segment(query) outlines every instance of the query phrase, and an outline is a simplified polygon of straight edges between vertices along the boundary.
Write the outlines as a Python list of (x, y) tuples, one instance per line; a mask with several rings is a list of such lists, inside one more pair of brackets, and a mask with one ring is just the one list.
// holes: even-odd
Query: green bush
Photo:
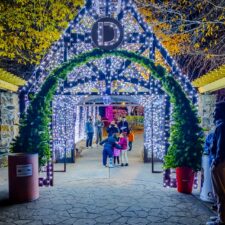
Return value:
[[(197, 115), (197, 110), (190, 102), (183, 91), (180, 85), (176, 82), (172, 76), (168, 75), (167, 76), (163, 75), (162, 81), (165, 91), (169, 94), (171, 103), (173, 104), (172, 120), (173, 122), (170, 129), (170, 135), (169, 142), (170, 144), (168, 152), (165, 158), (165, 168), (175, 168), (184, 166), (192, 168), (195, 172), (201, 169), (201, 158), (203, 150), (203, 140), (204, 134), (202, 129), (199, 125), (200, 121)], [(163, 71), (162, 74), (166, 74)]]
[(0, 168), (7, 167), (8, 165), (8, 156), (7, 155), (1, 156), (0, 154)]
[(144, 122), (144, 116), (126, 116), (127, 121), (130, 123), (143, 124)]

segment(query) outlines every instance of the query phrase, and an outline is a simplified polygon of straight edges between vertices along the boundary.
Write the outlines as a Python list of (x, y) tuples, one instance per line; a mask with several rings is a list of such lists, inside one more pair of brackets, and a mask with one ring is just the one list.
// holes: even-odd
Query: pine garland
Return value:
[(167, 74), (165, 69), (161, 66), (157, 66), (149, 59), (135, 53), (122, 50), (108, 51), (97, 49), (79, 55), (70, 60), (51, 72), (42, 86), (40, 92), (36, 94), (31, 102), (27, 111), (27, 114), (22, 116), (19, 135), (14, 142), (12, 146), (12, 152), (18, 152), (39, 153), (39, 162), (42, 167), (50, 158), (50, 148), (49, 144), (50, 140), (49, 129), (50, 118), (52, 113), (51, 108), (51, 102), (56, 91), (59, 79), (65, 80), (68, 74), (76, 67), (83, 65), (92, 60), (99, 59), (106, 56), (115, 56), (127, 59), (144, 67), (150, 70), (154, 78), (160, 80), (165, 91), (170, 96), (170, 100), (173, 105), (173, 112), (172, 116), (174, 121), (170, 131), (170, 145), (168, 153), (165, 157), (165, 168), (174, 168), (182, 166), (186, 166), (191, 168), (196, 171), (200, 169), (201, 165), (202, 143), (203, 145), (203, 133), (199, 123), (196, 110), (186, 96), (181, 87), (175, 79), (171, 75)]

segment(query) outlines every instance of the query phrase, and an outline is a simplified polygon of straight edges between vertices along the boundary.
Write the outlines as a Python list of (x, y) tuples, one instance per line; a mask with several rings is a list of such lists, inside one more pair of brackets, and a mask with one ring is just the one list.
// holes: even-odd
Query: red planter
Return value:
[(192, 192), (192, 190), (194, 179), (194, 172), (191, 168), (187, 167), (180, 167), (176, 168), (176, 174), (177, 184), (177, 188), (178, 192), (189, 194), (193, 193)]
[(19, 203), (23, 202), (27, 202), (35, 200), (39, 198), (39, 191), (38, 160), (38, 154), (15, 153), (14, 154), (10, 154), (8, 157), (8, 165), (9, 187), (9, 199), (13, 202)]

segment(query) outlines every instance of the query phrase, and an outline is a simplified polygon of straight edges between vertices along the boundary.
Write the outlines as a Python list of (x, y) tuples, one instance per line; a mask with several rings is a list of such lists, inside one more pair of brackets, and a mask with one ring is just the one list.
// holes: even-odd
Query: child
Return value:
[(117, 139), (116, 141), (116, 134), (111, 134), (113, 135), (109, 137), (101, 142), (100, 145), (103, 145), (104, 143), (103, 154), (103, 164), (106, 168), (107, 158), (108, 156), (109, 158), (109, 162), (110, 160), (109, 167), (112, 168), (113, 166), (112, 158), (113, 156), (113, 148), (115, 147), (119, 149), (121, 149), (121, 146), (116, 143)]
[(115, 146), (113, 151), (114, 161), (114, 165), (116, 165), (116, 160), (117, 162), (118, 166), (120, 163), (119, 157), (121, 153), (121, 149), (115, 148)]
[(134, 140), (134, 133), (132, 132), (132, 128), (130, 128), (128, 136), (128, 138), (129, 144), (128, 142), (129, 147), (129, 151), (133, 150), (132, 149), (132, 145)]
[(122, 148), (121, 153), (121, 166), (128, 166), (128, 158), (127, 153), (128, 141), (126, 133), (124, 132), (125, 133), (121, 133), (120, 136), (119, 143), (118, 143), (121, 147)]

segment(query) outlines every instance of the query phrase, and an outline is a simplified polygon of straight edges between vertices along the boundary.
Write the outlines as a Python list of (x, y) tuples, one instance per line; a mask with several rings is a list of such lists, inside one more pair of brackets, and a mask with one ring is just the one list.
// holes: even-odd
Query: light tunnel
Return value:
[[(113, 80), (110, 87), (112, 94), (108, 95), (104, 94), (107, 88), (106, 84), (103, 80), (97, 81), (88, 81), (85, 84), (85, 80), (73, 82), (73, 87), (65, 88), (59, 88), (58, 92), (53, 101), (52, 133), (53, 141), (52, 150), (53, 148), (53, 155), (57, 153), (57, 157), (63, 158), (66, 150), (67, 157), (73, 161), (72, 156), (76, 144), (85, 138), (85, 132), (84, 128), (88, 116), (92, 116), (94, 120), (99, 113), (99, 107), (118, 104), (125, 101), (127, 105), (143, 106), (144, 110), (144, 129), (143, 158), (144, 162), (148, 162), (154, 154), (155, 159), (162, 161), (167, 150), (168, 145), (169, 119), (169, 105), (168, 97), (160, 90), (151, 91), (148, 85), (146, 89), (146, 82), (141, 83), (138, 85), (131, 82), (124, 82), (123, 78), (120, 80), (117, 79)], [(110, 98), (110, 102), (105, 102), (105, 98)]]

